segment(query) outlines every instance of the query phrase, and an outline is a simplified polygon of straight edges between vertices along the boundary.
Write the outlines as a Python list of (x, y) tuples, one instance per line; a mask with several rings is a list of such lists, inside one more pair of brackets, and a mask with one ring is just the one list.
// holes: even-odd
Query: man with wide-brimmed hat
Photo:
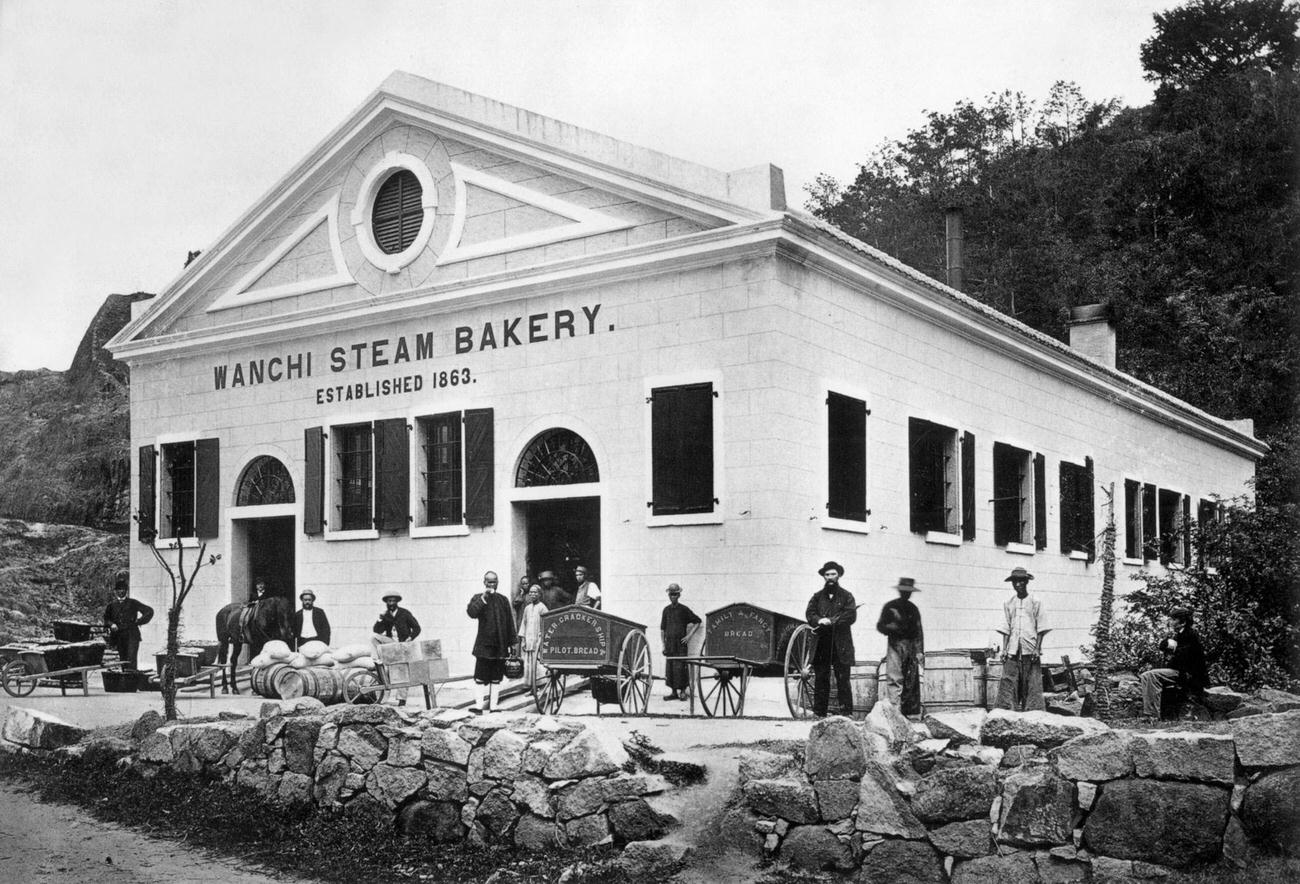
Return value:
[[(683, 590), (678, 583), (671, 583), (665, 588), (670, 602), (661, 612), (661, 633), (664, 657), (682, 657), (688, 655), (688, 644), (691, 634), (701, 626), (701, 619), (688, 607), (679, 602)], [(687, 664), (679, 660), (666, 660), (665, 665), (665, 681), (671, 692), (663, 698), (670, 701), (686, 700), (689, 687), (689, 673)]]
[(1041, 649), (1042, 638), (1047, 632), (1041, 601), (1028, 593), (1028, 583), (1035, 578), (1024, 567), (1016, 567), (1004, 581), (1012, 584), (1015, 595), (1003, 604), (1004, 622), (997, 630), (1003, 638), (1003, 670), (995, 707), (1019, 711), (1043, 711), (1045, 707), (1042, 690)]
[[(406, 641), (415, 639), (421, 632), (421, 627), (410, 611), (399, 606), (403, 596), (395, 592), (388, 592), (380, 598), (386, 606), (373, 628), (374, 637), (373, 642), (382, 642), (386, 640)], [(398, 706), (405, 706), (409, 690), (406, 686), (395, 689)]]
[(558, 578), (552, 570), (543, 570), (538, 576), (538, 584), (540, 588), (542, 602), (547, 608), (549, 612), (557, 609), (574, 603), (574, 597), (558, 583)]
[(834, 561), (828, 561), (818, 571), (824, 582), (822, 588), (811, 597), (806, 610), (806, 621), (814, 628), (815, 646), (812, 663), (814, 672), (813, 712), (818, 717), (825, 717), (829, 708), (830, 676), (834, 672), (841, 715), (852, 715), (853, 703), (850, 673), (855, 657), (851, 626), (856, 621), (857, 609), (853, 596), (838, 583), (844, 572), (843, 566)]
[(331, 631), (329, 622), (323, 610), (315, 606), (316, 596), (312, 590), (306, 589), (300, 595), (301, 608), (293, 614), (292, 624), (295, 651), (308, 641), (320, 641), (326, 645), (330, 645)]
[(919, 715), (921, 711), (920, 685), (924, 667), (924, 639), (921, 614), (909, 597), (920, 589), (912, 577), (901, 577), (895, 587), (899, 597), (883, 605), (876, 629), (888, 638), (885, 664), (887, 696), (904, 715)]

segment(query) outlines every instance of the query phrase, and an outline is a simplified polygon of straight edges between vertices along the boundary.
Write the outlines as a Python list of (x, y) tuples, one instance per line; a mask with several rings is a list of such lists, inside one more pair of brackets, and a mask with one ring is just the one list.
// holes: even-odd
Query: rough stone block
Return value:
[(484, 827), (487, 832), (498, 839), (510, 831), (520, 816), (519, 811), (511, 800), (507, 789), (499, 787), (493, 789), (484, 797), (477, 810), (475, 821)]
[(823, 826), (798, 826), (792, 828), (782, 841), (780, 847), (781, 857), (793, 867), (816, 871), (823, 870), (848, 869), (852, 867), (852, 855), (848, 847)]
[(607, 813), (609, 825), (616, 839), (623, 842), (648, 840), (661, 837), (667, 829), (667, 820), (657, 813), (642, 798), (633, 798), (609, 805)]
[(360, 705), (343, 704), (327, 707), (322, 716), (326, 723), (333, 723), (342, 727), (348, 725), (388, 725), (400, 727), (403, 723), (401, 715), (395, 707), (382, 704)]
[(8, 706), (0, 733), (5, 741), (31, 749), (50, 750), (77, 743), (86, 735), (87, 731), (51, 714), (37, 710), (14, 706)]
[(141, 741), (138, 756), (141, 761), (165, 764), (170, 764), (175, 758), (169, 734), (160, 732), (154, 732)]
[(896, 788), (892, 779), (882, 765), (872, 759), (859, 785), (858, 806), (856, 812), (856, 830), (874, 835), (911, 839), (925, 838), (926, 829), (913, 812), (908, 803)]
[(817, 822), (819, 817), (815, 792), (808, 783), (790, 779), (752, 780), (742, 788), (747, 806), (760, 816), (776, 817), (795, 823), (809, 824)]
[(1300, 765), (1300, 710), (1280, 713), (1261, 715), (1232, 720), (1230, 725), (1238, 757), (1245, 768), (1282, 767)]
[(664, 876), (681, 867), (688, 859), (693, 849), (684, 844), (653, 841), (638, 841), (627, 844), (617, 862), (618, 869), (631, 880), (646, 879), (661, 880)]
[(448, 802), (416, 801), (404, 806), (398, 816), (397, 823), (399, 831), (406, 837), (431, 841), (435, 843), (452, 843), (461, 841), (464, 836), (464, 828), (461, 822), (459, 805)]
[(463, 766), (467, 765), (471, 746), (453, 730), (447, 729), (430, 728), (424, 731), (421, 741), (421, 749), (425, 757), (430, 760)]
[(618, 742), (603, 740), (595, 731), (584, 729), (550, 757), (542, 771), (543, 777), (553, 780), (605, 775), (619, 770), (628, 760), (627, 753)]
[(530, 813), (524, 813), (520, 818), (516, 825), (513, 835), (514, 841), (518, 846), (528, 849), (544, 849), (554, 847), (558, 842), (558, 834), (556, 824), (552, 819), (539, 817)]
[(1109, 728), (1102, 722), (1088, 718), (1065, 717), (1046, 712), (1015, 712), (1008, 710), (997, 709), (989, 712), (981, 730), (981, 743), (1005, 749), (1016, 745), (1030, 744), (1046, 749), (1054, 748), (1076, 737), (1105, 731)]
[[(863, 859), (856, 881), (862, 884), (941, 884), (944, 880), (944, 865), (940, 856), (927, 841), (889, 840), (881, 842), (872, 847)], [(1005, 880), (997, 884), (1008, 884)]]
[(426, 786), (428, 778), (426, 772), (418, 768), (400, 767), (381, 762), (372, 768), (366, 780), (366, 787), (370, 794), (390, 808), (397, 807), (408, 798)]
[(336, 751), (348, 758), (354, 769), (365, 771), (371, 768), (383, 758), (387, 750), (387, 741), (377, 728), (367, 724), (350, 724), (340, 726), (336, 747)]
[(1074, 789), (1070, 782), (1057, 774), (1051, 766), (1026, 766), (1009, 775), (1004, 781), (998, 835), (999, 842), (1025, 846), (1051, 846), (1069, 843), (1071, 837)]
[(1180, 867), (1197, 862), (1212, 860), (1218, 856), (1229, 811), (1230, 789), (1210, 785), (1134, 779), (1113, 781), (1100, 787), (1100, 795), (1085, 824), (1084, 840), (1091, 851), (1115, 858), (1138, 860)]
[(496, 730), (481, 747), (483, 776), (493, 779), (508, 781), (515, 779), (522, 773), (522, 755), (527, 743), (522, 737), (509, 730)]
[(285, 762), (290, 771), (300, 774), (311, 774), (314, 762), (314, 752), (323, 722), (318, 718), (296, 717), (287, 720), (283, 733), (283, 742)]
[(797, 768), (795, 757), (789, 754), (775, 753), (758, 750), (742, 751), (738, 757), (740, 786), (752, 779), (773, 779), (782, 778)]
[(1077, 804), (1080, 810), (1085, 811), (1091, 810), (1094, 804), (1098, 788), (1096, 784), (1088, 782), (1081, 781), (1076, 784), (1076, 792)]
[(313, 796), (313, 782), (310, 776), (293, 772), (287, 772), (280, 777), (277, 792), (277, 801), (287, 805), (297, 805), (310, 803)]
[(1044, 884), (1074, 884), (1074, 882), (1085, 882), (1089, 880), (1090, 869), (1088, 864), (1080, 861), (1072, 861), (1056, 857), (1048, 853), (1041, 852), (1034, 855), (1034, 862), (1038, 872), (1039, 880)]
[(564, 820), (590, 815), (600, 810), (607, 800), (607, 793), (604, 780), (596, 778), (588, 778), (568, 785), (559, 791), (555, 799), (556, 814), (559, 819)]
[(1235, 748), (1232, 737), (1224, 735), (1188, 732), (1158, 731), (1133, 734), (1130, 742), (1136, 774), (1140, 777), (1204, 782), (1233, 785), (1235, 773)]
[(911, 807), (917, 818), (927, 823), (938, 824), (986, 817), (990, 805), (998, 793), (995, 769), (985, 765), (971, 765), (964, 767), (956, 767), (939, 769), (922, 778), (912, 799)]
[(1247, 787), (1241, 810), (1241, 822), (1245, 832), (1251, 840), (1272, 852), (1300, 856), (1300, 788), (1300, 766), (1265, 775)]
[(526, 809), (536, 816), (549, 818), (554, 816), (554, 811), (551, 804), (551, 794), (546, 784), (541, 780), (533, 776), (523, 775), (513, 782), (514, 789), (512, 797), (516, 804)]
[(458, 802), (465, 801), (469, 794), (466, 771), (457, 767), (435, 762), (425, 761), (423, 767), (427, 775), (426, 793), (432, 799), (436, 800)]
[(314, 793), (317, 803), (326, 806), (337, 803), (344, 788), (349, 771), (347, 760), (340, 756), (333, 755), (325, 757), (316, 767)]
[(1130, 734), (1108, 730), (1072, 738), (1049, 752), (1048, 757), (1062, 776), (1074, 780), (1083, 780), (1097, 782), (1120, 778), (1131, 775), (1134, 769), (1133, 753), (1130, 744)]
[(150, 709), (143, 713), (133, 725), (130, 736), (133, 741), (140, 742), (165, 725), (165, 719), (158, 711)]
[(952, 884), (1035, 884), (1039, 880), (1037, 868), (1032, 855), (1027, 853), (1013, 853), (1003, 856), (988, 856), (956, 862), (951, 879)]
[(821, 819), (827, 822), (833, 822), (845, 819), (851, 815), (858, 802), (860, 791), (859, 783), (852, 780), (820, 780), (813, 783), (817, 796)]
[(890, 748), (896, 750), (915, 742), (916, 736), (910, 723), (890, 700), (882, 698), (872, 708), (863, 722), (863, 727), (887, 740)]
[(860, 729), (852, 719), (837, 716), (818, 721), (810, 730), (805, 752), (804, 771), (811, 780), (858, 780), (865, 769), (867, 750)]
[(931, 842), (940, 853), (964, 859), (969, 859), (992, 854), (994, 850), (990, 824), (986, 819), (973, 820), (951, 823), (932, 830), (928, 833)]
[(988, 713), (981, 708), (957, 711), (941, 711), (924, 715), (922, 720), (934, 738), (948, 739), (960, 744), (978, 743), (982, 726)]
[(571, 847), (591, 846), (609, 842), (613, 839), (609, 829), (607, 818), (604, 814), (597, 813), (589, 816), (568, 821), (564, 825), (565, 842)]
[(511, 720), (509, 715), (497, 712), (471, 717), (462, 722), (456, 729), (460, 737), (472, 746), (480, 745), (495, 732), (507, 728)]

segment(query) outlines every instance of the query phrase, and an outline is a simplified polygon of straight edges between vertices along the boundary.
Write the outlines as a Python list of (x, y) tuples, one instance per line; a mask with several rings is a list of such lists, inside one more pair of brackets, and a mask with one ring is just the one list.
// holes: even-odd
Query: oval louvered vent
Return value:
[(371, 220), (374, 239), (379, 248), (386, 254), (398, 254), (406, 250), (414, 241), (423, 221), (422, 188), (414, 173), (403, 168), (391, 175), (381, 187), (375, 199)]

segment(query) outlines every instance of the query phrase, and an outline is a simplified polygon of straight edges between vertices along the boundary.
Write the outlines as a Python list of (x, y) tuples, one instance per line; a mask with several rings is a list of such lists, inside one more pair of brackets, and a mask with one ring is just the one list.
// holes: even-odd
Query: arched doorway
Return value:
[(601, 477), (593, 451), (584, 438), (569, 428), (554, 427), (537, 434), (525, 447), (516, 466), (513, 486), (527, 499), (515, 502), (515, 543), (522, 546), (522, 555), (515, 556), (532, 579), (545, 570), (555, 571), (560, 584), (572, 597), (577, 592), (573, 569), (579, 564), (586, 565), (595, 581), (600, 583), (600, 499), (596, 490)]
[(295, 497), (293, 480), (283, 463), (273, 456), (263, 455), (254, 458), (245, 466), (236, 484), (234, 506), (231, 511), (232, 536), (231, 561), (231, 597), (235, 602), (248, 600), (255, 576), (266, 576), (272, 593), (294, 600), (296, 592), (295, 527)]

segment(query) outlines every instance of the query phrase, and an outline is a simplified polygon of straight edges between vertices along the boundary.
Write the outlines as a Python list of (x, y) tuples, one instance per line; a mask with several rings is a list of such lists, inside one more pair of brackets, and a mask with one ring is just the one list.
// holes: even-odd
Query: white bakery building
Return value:
[[(441, 638), (454, 675), (470, 672), (473, 628), (464, 607), (490, 568), (508, 589), (522, 575), (586, 564), (603, 590), (606, 610), (648, 625), (653, 648), (669, 581), (698, 614), (741, 600), (800, 617), (825, 559), (844, 563), (844, 583), (866, 607), (855, 631), (859, 658), (882, 656), (874, 615), (902, 574), (917, 579), (929, 648), (986, 646), (1015, 566), (1028, 567), (1053, 623), (1045, 655), (1076, 654), (1095, 615), (1102, 570), (1091, 539), (1104, 525), (1102, 486), (1116, 486), (1121, 593), (1139, 568), (1177, 568), (1195, 556), (1186, 523), (1214, 512), (1213, 498), (1243, 494), (1264, 449), (1247, 424), (1218, 419), (1116, 370), (1114, 333), (1104, 317), (1081, 312), (1068, 346), (987, 307), (788, 206), (780, 169), (765, 165), (728, 174), (403, 73), (395, 73), (157, 297), (108, 346), (130, 366), (134, 507), (162, 546), (203, 542), (222, 559), (202, 572), (186, 610), (186, 635), (210, 638), (217, 608), (248, 597), (252, 575), (265, 573), (286, 596), (314, 589), (340, 643), (366, 639), (387, 591), (400, 592), (430, 638)], [(165, 610), (165, 578), (142, 541), (131, 544), (132, 587), (138, 598)], [(144, 640), (161, 646), (165, 617), (156, 618)]]

